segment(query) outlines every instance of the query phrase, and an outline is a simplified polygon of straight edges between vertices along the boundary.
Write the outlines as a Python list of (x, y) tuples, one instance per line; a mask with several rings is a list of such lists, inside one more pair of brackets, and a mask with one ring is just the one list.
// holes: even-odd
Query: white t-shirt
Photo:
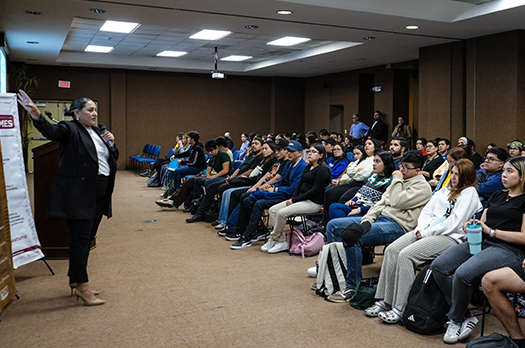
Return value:
[(109, 176), (110, 174), (109, 161), (108, 163), (109, 155), (109, 151), (101, 137), (92, 129), (87, 129), (87, 130), (91, 137), (93, 141), (96, 148), (99, 167), (98, 165), (98, 174), (100, 175)]

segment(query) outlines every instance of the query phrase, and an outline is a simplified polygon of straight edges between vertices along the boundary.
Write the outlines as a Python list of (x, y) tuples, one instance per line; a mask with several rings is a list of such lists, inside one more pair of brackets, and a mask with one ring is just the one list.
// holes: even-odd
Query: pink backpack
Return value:
[(302, 232), (298, 229), (296, 229), (287, 235), (288, 242), (289, 246), (289, 254), (301, 254), (303, 259), (306, 256), (312, 256), (318, 254), (324, 245), (324, 237), (321, 233), (317, 232), (313, 234), (308, 236), (304, 236)]

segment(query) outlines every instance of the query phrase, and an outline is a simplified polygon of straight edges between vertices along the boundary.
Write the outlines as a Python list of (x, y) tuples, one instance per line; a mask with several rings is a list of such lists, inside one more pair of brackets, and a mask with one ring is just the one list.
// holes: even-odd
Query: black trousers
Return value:
[(83, 283), (88, 282), (87, 268), (87, 264), (91, 245), (91, 241), (95, 238), (99, 225), (103, 215), (103, 210), (108, 183), (108, 177), (99, 175), (96, 190), (96, 210), (92, 220), (67, 220), (67, 224), (70, 236), (69, 255), (69, 269), (68, 274), (70, 283)]

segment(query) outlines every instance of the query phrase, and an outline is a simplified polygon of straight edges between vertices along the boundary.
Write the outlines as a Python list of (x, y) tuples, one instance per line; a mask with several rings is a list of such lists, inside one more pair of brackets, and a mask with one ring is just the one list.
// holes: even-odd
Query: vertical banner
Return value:
[[(6, 197), (6, 188), (4, 178), (3, 166), (0, 166), (0, 248), (0, 313), (10, 300), (14, 298), (16, 293), (13, 264), (12, 259), (12, 253), (8, 209)], [(0, 160), (2, 159), (0, 145)]]
[(12, 93), (0, 94), (0, 137), (3, 162), (3, 171), (5, 175), (6, 196), (8, 205), (10, 228), (12, 245), (13, 265), (15, 269), (21, 266), (44, 257), (38, 237), (31, 209), (31, 205), (28, 192), (21, 139), (16, 94)]

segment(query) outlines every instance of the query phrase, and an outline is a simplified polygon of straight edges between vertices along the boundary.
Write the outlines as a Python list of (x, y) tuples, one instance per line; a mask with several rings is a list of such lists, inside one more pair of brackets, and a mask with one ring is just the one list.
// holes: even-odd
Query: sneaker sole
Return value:
[(225, 228), (227, 226), (221, 225), (217, 225), (213, 227), (217, 228), (216, 229), (220, 230)]
[(470, 336), (473, 332), (478, 326), (479, 324), (479, 320), (473, 328), (466, 328), (463, 332), (462, 331), (458, 337), (458, 341), (461, 341), (465, 339)]
[(268, 250), (269, 255), (270, 254), (274, 254), (282, 252), (284, 252), (288, 251), (288, 249), (284, 249), (280, 250), (272, 251), (272, 249)]
[(225, 237), (227, 233), (228, 232), (220, 230), (216, 232), (218, 233), (217, 234), (222, 237)]
[(157, 205), (163, 208), (175, 208), (173, 204), (167, 204), (156, 202)]
[(236, 241), (240, 239), (240, 237), (229, 237), (226, 235), (225, 234), (225, 239), (229, 241)]
[(229, 247), (234, 250), (238, 250), (251, 247), (253, 245), (250, 243), (248, 244), (244, 244), (240, 246), (236, 246), (232, 245)]
[(264, 241), (267, 240), (268, 236), (267, 234), (263, 235), (260, 235), (252, 239), (251, 240), (252, 244), (254, 242)]

